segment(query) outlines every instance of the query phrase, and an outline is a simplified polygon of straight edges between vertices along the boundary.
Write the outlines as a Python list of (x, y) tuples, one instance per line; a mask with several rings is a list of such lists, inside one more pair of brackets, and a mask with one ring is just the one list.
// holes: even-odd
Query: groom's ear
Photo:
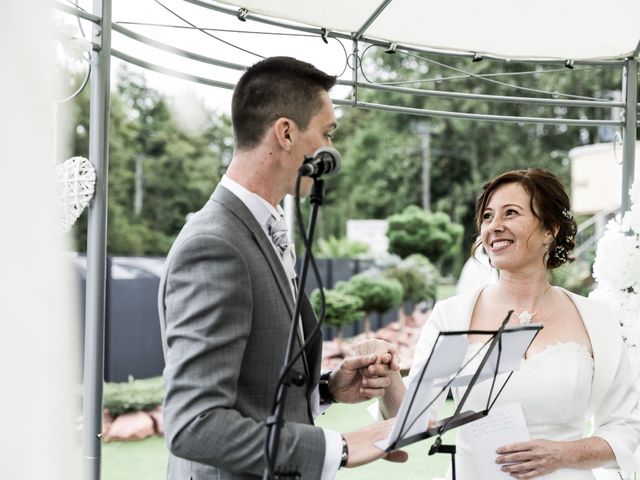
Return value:
[(279, 117), (273, 125), (273, 130), (276, 140), (282, 149), (288, 152), (292, 149), (297, 133), (297, 128), (294, 122), (290, 119), (286, 117)]

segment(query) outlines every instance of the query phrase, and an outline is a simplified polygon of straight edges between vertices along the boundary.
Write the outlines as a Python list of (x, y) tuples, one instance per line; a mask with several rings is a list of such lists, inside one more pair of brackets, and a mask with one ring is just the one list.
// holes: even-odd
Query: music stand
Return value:
[[(446, 331), (439, 332), (431, 352), (408, 388), (397, 414), (395, 423), (387, 439), (375, 444), (380, 448), (388, 452), (430, 437), (438, 436), (428, 454), (441, 453), (450, 454), (452, 458), (453, 480), (455, 480), (455, 445), (442, 445), (441, 436), (446, 432), (484, 417), (488, 414), (514, 371), (518, 369), (520, 360), (524, 355), (538, 333), (543, 327), (537, 323), (521, 326), (506, 326), (513, 311), (509, 311), (499, 328), (494, 331), (480, 330)], [(468, 386), (453, 415), (438, 422), (433, 426), (426, 428), (428, 419), (428, 410), (451, 386)], [(485, 409), (478, 411), (471, 410), (461, 411), (476, 382), (491, 378), (492, 382)], [(485, 335), (490, 337), (480, 350), (465, 363), (464, 360), (469, 343), (467, 338), (468, 334)], [(488, 346), (477, 368), (470, 374), (461, 375), (465, 368)], [(493, 399), (492, 396), (498, 374), (510, 372)], [(438, 384), (433, 382), (446, 379)]]

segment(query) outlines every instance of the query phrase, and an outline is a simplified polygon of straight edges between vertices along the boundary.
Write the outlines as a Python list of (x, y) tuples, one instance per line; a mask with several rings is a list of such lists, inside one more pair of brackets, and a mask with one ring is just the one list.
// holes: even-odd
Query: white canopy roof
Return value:
[(406, 0), (330, 0), (316, 1), (284, 0), (252, 0), (230, 1), (222, 0), (223, 3), (246, 8), (249, 12), (345, 33), (360, 32), (370, 17), (381, 5), (388, 4), (362, 33), (368, 38), (426, 48), (487, 54), (508, 59), (602, 60), (619, 59), (637, 55), (640, 42), (640, 0), (540, 0), (536, 1), (492, 0), (454, 0), (446, 1)]

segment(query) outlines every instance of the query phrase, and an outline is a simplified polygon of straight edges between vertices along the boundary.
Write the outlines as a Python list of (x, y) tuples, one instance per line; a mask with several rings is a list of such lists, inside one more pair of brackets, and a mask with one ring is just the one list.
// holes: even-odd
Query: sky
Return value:
[[(113, 0), (113, 21), (129, 29), (167, 44), (203, 55), (243, 65), (250, 65), (260, 60), (259, 56), (288, 55), (310, 62), (330, 74), (351, 76), (350, 70), (345, 70), (345, 55), (343, 47), (333, 38), (327, 45), (318, 36), (292, 36), (290, 31), (249, 21), (243, 22), (232, 16), (211, 11), (182, 0)], [(234, 84), (242, 73), (193, 61), (144, 45), (113, 31), (112, 38), (112, 48), (161, 66)], [(174, 98), (176, 103), (187, 104), (202, 100), (209, 108), (222, 112), (230, 112), (231, 90), (198, 84), (146, 70), (145, 75), (150, 86)], [(135, 22), (168, 25), (189, 26), (187, 22), (203, 28), (257, 32), (271, 32), (271, 34), (241, 33), (226, 31), (209, 32), (224, 41), (217, 40), (198, 30), (133, 24), (125, 22)], [(332, 93), (334, 97), (346, 98), (351, 91), (346, 87), (335, 87)], [(123, 62), (113, 56), (112, 69), (113, 82)], [(80, 0), (78, 5), (92, 12), (92, 1)], [(90, 33), (90, 24), (82, 22), (86, 33)], [(73, 22), (72, 16), (66, 15), (66, 21)], [(240, 48), (227, 46), (223, 41), (228, 42)], [(131, 69), (140, 69), (132, 64)], [(167, 10), (179, 15), (182, 19)]]

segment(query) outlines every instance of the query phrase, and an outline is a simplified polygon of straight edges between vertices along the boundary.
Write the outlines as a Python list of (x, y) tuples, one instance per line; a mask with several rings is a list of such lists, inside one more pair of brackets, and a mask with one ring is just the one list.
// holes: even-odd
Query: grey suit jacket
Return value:
[[(222, 186), (218, 186), (208, 203), (188, 221), (178, 236), (168, 255), (159, 288), (159, 310), (165, 362), (164, 378), (166, 387), (164, 407), (165, 435), (170, 454), (167, 476), (170, 480), (231, 479), (254, 479), (262, 474), (264, 467), (265, 420), (270, 413), (280, 369), (283, 363), (293, 305), (290, 285), (278, 256), (255, 218), (238, 198)], [(278, 463), (301, 473), (303, 479), (320, 478), (325, 448), (323, 432), (309, 419), (309, 394), (318, 381), (321, 352), (321, 336), (317, 335), (307, 357), (312, 377), (307, 387), (290, 387), (287, 400)], [(309, 335), (317, 321), (306, 298), (301, 311), (305, 335)], [(302, 362), (297, 361), (296, 370), (305, 371)]]

